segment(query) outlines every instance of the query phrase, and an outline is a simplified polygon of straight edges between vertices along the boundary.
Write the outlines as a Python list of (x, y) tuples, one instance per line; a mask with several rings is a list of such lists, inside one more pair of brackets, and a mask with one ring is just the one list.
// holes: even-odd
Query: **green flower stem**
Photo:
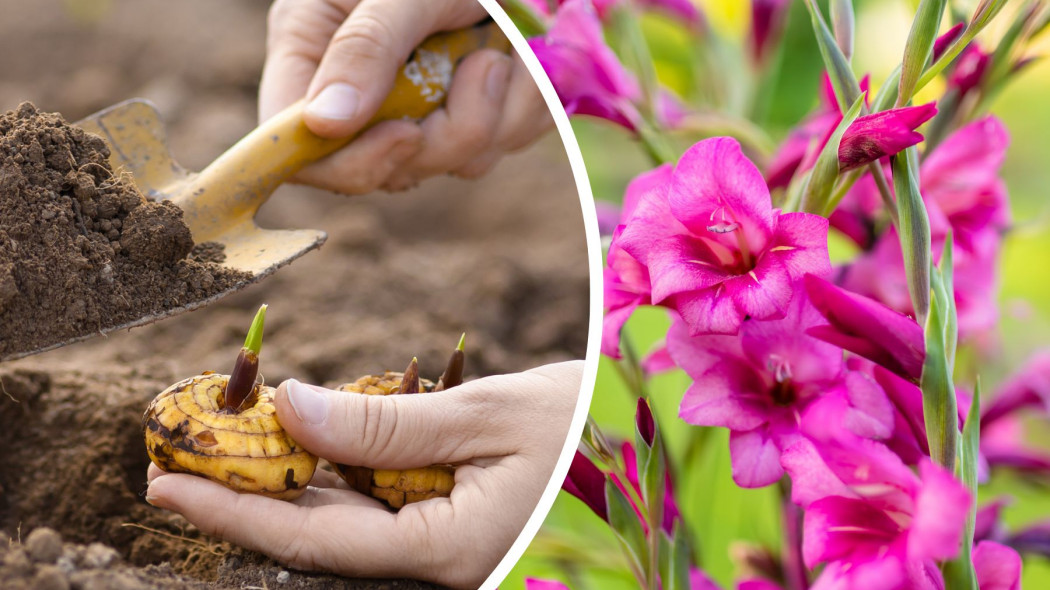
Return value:
[(525, 38), (544, 35), (547, 30), (547, 24), (533, 10), (521, 0), (500, 0), (500, 3)]
[(883, 168), (877, 160), (867, 165), (872, 174), (884, 205), (889, 212), (894, 226), (899, 228), (900, 220), (896, 204)]
[(785, 535), (781, 555), (782, 566), (787, 590), (808, 590), (809, 586), (806, 567), (803, 561), (802, 552), (802, 525), (803, 513), (794, 503), (791, 498), (791, 481), (786, 475), (778, 484), (781, 502), (781, 511)]
[(678, 160), (678, 155), (666, 136), (666, 135), (655, 126), (647, 121), (643, 121), (638, 126), (636, 133), (636, 137), (654, 166), (658, 166), (667, 163), (674, 163)]

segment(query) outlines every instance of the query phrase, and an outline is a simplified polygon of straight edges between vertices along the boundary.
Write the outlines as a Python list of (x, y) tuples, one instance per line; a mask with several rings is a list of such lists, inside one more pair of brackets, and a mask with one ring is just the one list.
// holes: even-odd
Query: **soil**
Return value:
[(175, 307), (209, 298), (251, 278), (249, 274), (223, 268), (215, 264), (186, 259), (195, 245), (178, 207), (170, 203), (148, 203), (126, 175), (115, 175), (109, 163), (109, 149), (102, 140), (66, 123), (59, 115), (39, 112), (33, 104), (27, 102), (0, 116), (0, 356), (39, 349), (80, 336), (99, 332)]
[[(413, 581), (361, 581), (289, 570), (261, 555), (206, 537), (180, 516), (150, 507), (143, 499), (148, 461), (141, 433), (141, 416), (149, 401), (172, 382), (208, 369), (229, 372), (256, 307), (270, 304), (261, 370), (268, 384), (288, 378), (329, 385), (388, 370), (402, 370), (417, 355), (422, 375), (438, 375), (462, 331), (467, 333), (467, 373), (474, 376), (511, 372), (585, 355), (588, 308), (587, 260), (579, 200), (561, 143), (551, 136), (524, 152), (504, 159), (490, 175), (476, 182), (436, 177), (408, 193), (347, 198), (300, 187), (282, 187), (262, 209), (257, 221), (265, 227), (323, 229), (330, 235), (326, 244), (263, 281), (197, 311), (129, 331), (119, 332), (0, 366), (0, 588), (431, 588)], [(266, 5), (252, 0), (210, 1), (119, 0), (36, 3), (0, 0), (0, 111), (16, 108), (24, 99), (74, 120), (133, 95), (152, 99), (168, 121), (172, 152), (186, 168), (201, 169), (255, 124), (255, 93), (264, 53)], [(194, 260), (216, 260), (215, 247), (199, 245)], [(61, 552), (50, 533), (34, 533), (47, 526), (61, 536)], [(0, 294), (10, 288), (0, 267)]]

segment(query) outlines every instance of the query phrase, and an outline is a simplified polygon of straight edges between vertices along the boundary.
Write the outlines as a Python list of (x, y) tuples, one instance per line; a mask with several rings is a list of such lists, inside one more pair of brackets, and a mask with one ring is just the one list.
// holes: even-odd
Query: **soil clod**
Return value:
[(29, 534), (24, 543), (27, 554), (34, 562), (43, 563), (54, 563), (62, 553), (62, 542), (61, 535), (53, 529), (45, 527), (41, 527), (34, 530)]
[(0, 116), (0, 356), (36, 349), (111, 328), (222, 293), (251, 277), (201, 259), (187, 258), (194, 246), (180, 209), (168, 202), (146, 202), (127, 173), (110, 168), (109, 149), (102, 139), (66, 123), (59, 115), (39, 112), (30, 102)]

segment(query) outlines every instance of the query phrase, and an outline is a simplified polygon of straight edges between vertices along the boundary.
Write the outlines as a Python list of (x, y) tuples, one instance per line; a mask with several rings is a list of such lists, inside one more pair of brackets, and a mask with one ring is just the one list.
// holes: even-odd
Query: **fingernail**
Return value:
[(291, 378), (286, 384), (288, 399), (297, 417), (305, 424), (314, 425), (322, 424), (326, 420), (328, 409), (328, 401), (325, 395)]
[(158, 478), (149, 484), (146, 491), (145, 501), (154, 507), (163, 508), (168, 508), (165, 504), (162, 497), (151, 493), (154, 489), (154, 483), (161, 478)]
[(353, 118), (357, 113), (360, 101), (360, 94), (357, 89), (347, 83), (333, 83), (326, 87), (308, 103), (304, 112), (314, 117), (332, 120), (348, 120)]
[(509, 81), (510, 67), (510, 58), (501, 56), (489, 67), (485, 83), (486, 91), (490, 98), (497, 99), (502, 99), (505, 93)]

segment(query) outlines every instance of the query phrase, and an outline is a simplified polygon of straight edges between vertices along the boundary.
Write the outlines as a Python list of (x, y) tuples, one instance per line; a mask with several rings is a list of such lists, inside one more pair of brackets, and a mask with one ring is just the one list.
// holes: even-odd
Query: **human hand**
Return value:
[(449, 390), (421, 395), (389, 396), (352, 395), (288, 380), (278, 388), (275, 400), (279, 422), (298, 443), (311, 452), (333, 462), (377, 468), (402, 469), (441, 463), (458, 464), (452, 496), (410, 504), (394, 514), (377, 501), (350, 489), (334, 473), (318, 470), (305, 493), (292, 503), (233, 491), (203, 478), (182, 474), (168, 474), (151, 464), (146, 500), (155, 506), (179, 512), (204, 532), (268, 555), (296, 569), (328, 571), (348, 576), (411, 577), (459, 588), (476, 588), (491, 572), (519, 534), (542, 494), (566, 439), (582, 379), (582, 360), (543, 366), (523, 373), (494, 376), (468, 382)]
[[(260, 123), (305, 96), (304, 122), (313, 132), (324, 137), (346, 137), (360, 130), (378, 109), (390, 91), (399, 68), (421, 41), (432, 33), (460, 28), (479, 21), (487, 14), (475, 0), (276, 0), (270, 9), (266, 59), (259, 94)], [(519, 58), (486, 49), (467, 56), (457, 68), (444, 106), (420, 122), (388, 121), (368, 129), (346, 147), (297, 173), (295, 181), (346, 194), (362, 194), (378, 189), (403, 190), (428, 177), (446, 173), (473, 179), (487, 173), (503, 154), (525, 147), (553, 125), (537, 86)]]

